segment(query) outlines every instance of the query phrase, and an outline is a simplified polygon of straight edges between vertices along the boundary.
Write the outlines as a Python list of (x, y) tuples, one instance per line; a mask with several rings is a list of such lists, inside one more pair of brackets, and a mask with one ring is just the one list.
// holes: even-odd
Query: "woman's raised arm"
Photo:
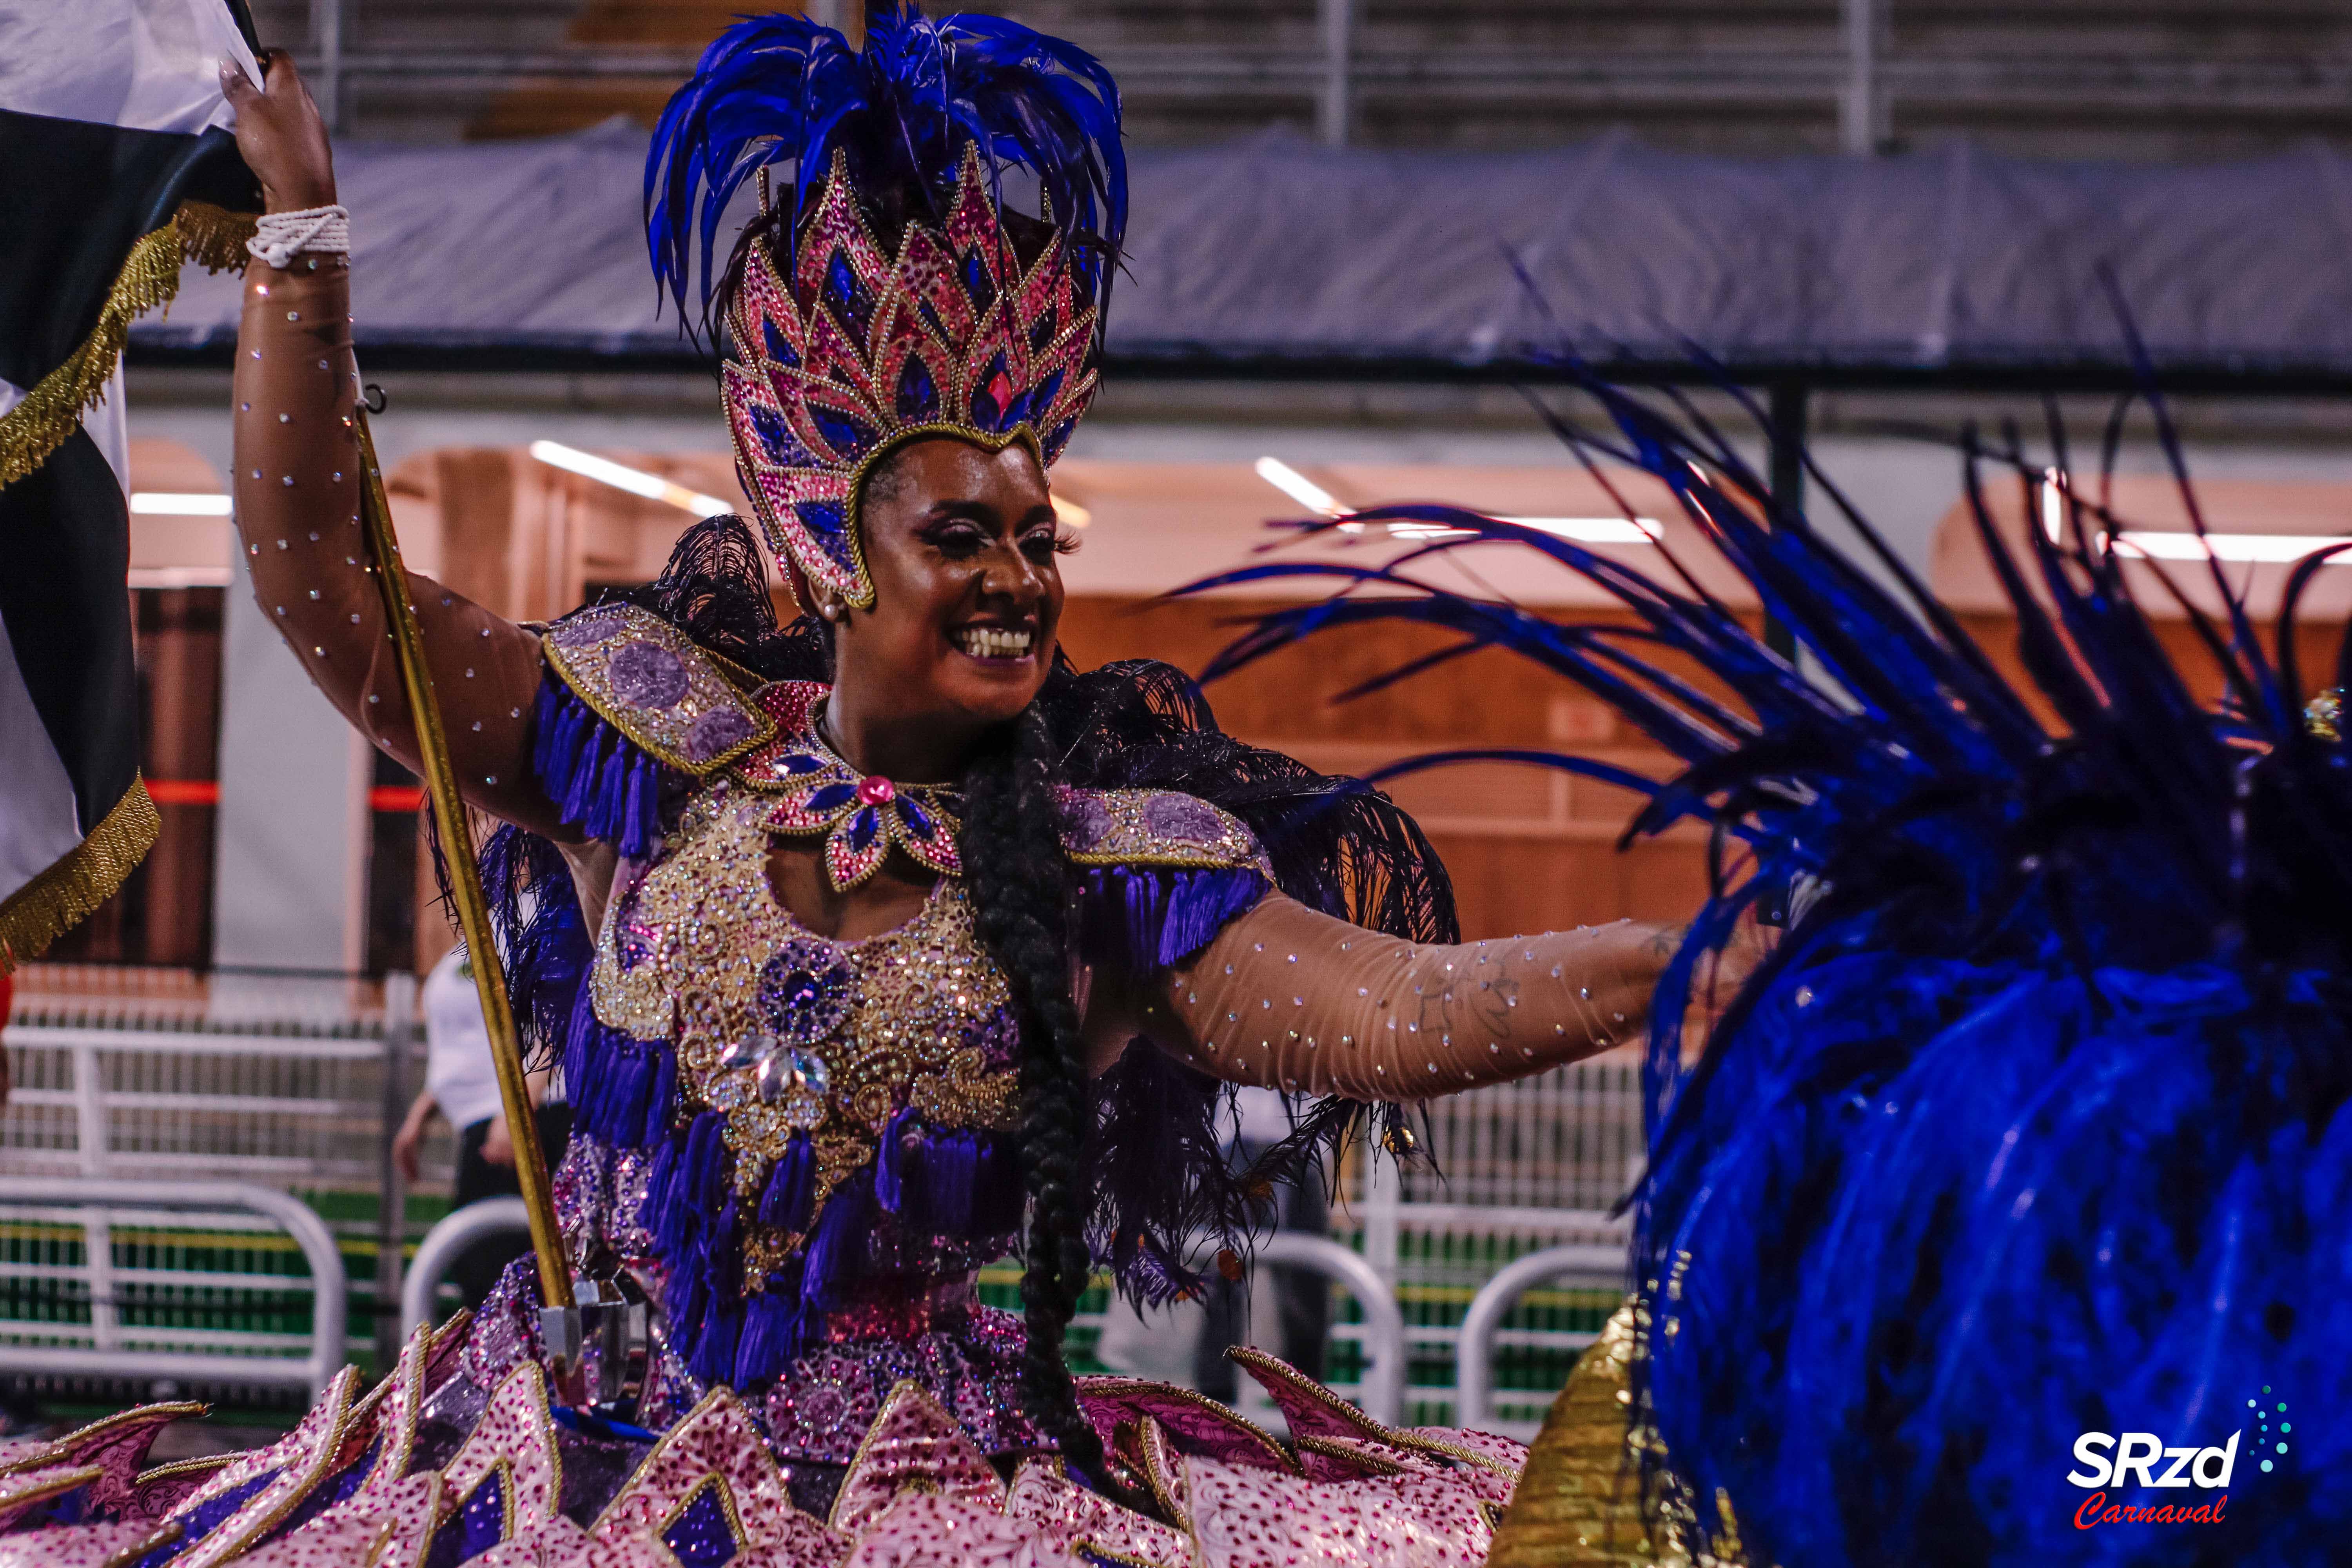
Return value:
[(1190, 963), (1172, 970), (1141, 1008), (1143, 1034), (1211, 1076), (1234, 1082), (1368, 1100), (1415, 1100), (1527, 1075), (1588, 1056), (1635, 1037), (1648, 1026), (1652, 993), (1680, 937), (1680, 929), (1625, 921), (1596, 928), (1460, 944), (1415, 943), (1383, 935), (1319, 913), (1280, 894), (1270, 894), (1249, 912), (1235, 919)]
[[(299, 249), (279, 267), (257, 257), (247, 267), (235, 374), (235, 514), (259, 605), (329, 698), (369, 739), (413, 770), (421, 771), (414, 723), (360, 526), (361, 459), (352, 414), (361, 395), (351, 344), (347, 256)], [(414, 572), (408, 577), (461, 791), (472, 805), (560, 840), (577, 839), (538, 788), (530, 763), (530, 714), (541, 675), (537, 636)], [(290, 61), (282, 52), (270, 55), (262, 88), (225, 66), (223, 85), (237, 111), (239, 149), (263, 186), (268, 212), (289, 213), (330, 206), (336, 195), (325, 131)]]

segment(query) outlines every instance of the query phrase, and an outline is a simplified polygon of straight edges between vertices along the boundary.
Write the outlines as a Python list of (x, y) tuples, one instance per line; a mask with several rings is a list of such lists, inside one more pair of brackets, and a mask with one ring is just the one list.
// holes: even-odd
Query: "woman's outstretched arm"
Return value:
[(1459, 944), (1416, 943), (1382, 935), (1320, 913), (1280, 894), (1270, 894), (1186, 963), (1170, 972), (1140, 1005), (1141, 1034), (1212, 1076), (1234, 1082), (1369, 1100), (1415, 1100), (1534, 1073), (1586, 1057), (1637, 1036), (1648, 1026), (1652, 991), (1680, 940), (1680, 928), (1622, 921), (1597, 928)]
[[(361, 462), (352, 412), (361, 395), (351, 346), (348, 261), (344, 255), (296, 252), (281, 269), (257, 257), (247, 268), (235, 372), (235, 511), (254, 588), (262, 608), (323, 692), (370, 740), (412, 769), (421, 771), (414, 723), (360, 526)], [(472, 805), (559, 840), (577, 839), (538, 788), (530, 763), (530, 717), (541, 677), (537, 637), (423, 575), (407, 574), (461, 790)], [(336, 191), (325, 132), (289, 59), (281, 52), (270, 55), (262, 88), (226, 67), (223, 84), (237, 111), (239, 149), (261, 183), (269, 212), (296, 212), (333, 204)]]

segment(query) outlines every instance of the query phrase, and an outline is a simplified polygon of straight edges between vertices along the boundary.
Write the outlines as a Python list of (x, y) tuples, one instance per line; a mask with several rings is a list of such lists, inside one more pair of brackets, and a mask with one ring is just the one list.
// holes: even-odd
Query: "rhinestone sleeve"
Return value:
[[(356, 436), (359, 376), (351, 348), (348, 270), (341, 258), (297, 255), (282, 271), (257, 259), (247, 268), (233, 384), (235, 518), (253, 591), (263, 611), (323, 693), (371, 740), (415, 772), (420, 769), (413, 723), (361, 523), (362, 457)], [(470, 803), (561, 841), (578, 837), (560, 823), (530, 775), (530, 715), (540, 682), (540, 642), (534, 634), (439, 583), (412, 572), (406, 574), (460, 788)]]
[(1375, 1101), (1417, 1100), (1543, 1070), (1633, 1038), (1648, 1025), (1650, 995), (1674, 948), (1662, 929), (1622, 921), (1610, 926), (1460, 944), (1417, 944), (1349, 925), (1276, 894), (1229, 924), (1192, 963), (1177, 967), (1144, 1010), (1145, 1034), (1205, 1072), (1228, 1081)]

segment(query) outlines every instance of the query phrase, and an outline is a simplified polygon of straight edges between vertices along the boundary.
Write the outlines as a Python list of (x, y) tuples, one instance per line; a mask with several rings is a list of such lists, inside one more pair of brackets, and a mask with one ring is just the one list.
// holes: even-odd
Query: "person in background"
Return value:
[[(452, 1194), (453, 1211), (491, 1197), (519, 1194), (510, 1131), (502, 1112), (489, 1042), (466, 950), (460, 947), (445, 955), (427, 975), (420, 996), (427, 1043), (425, 1081), (394, 1140), (393, 1153), (405, 1182), (419, 1179), (418, 1148), (436, 1111), (448, 1121), (457, 1135), (457, 1158)], [(479, 1307), (507, 1263), (529, 1251), (528, 1239), (519, 1233), (483, 1237), (462, 1253), (449, 1273), (469, 1306)], [(540, 1134), (551, 1163), (561, 1160), (570, 1131), (571, 1110), (565, 1103), (545, 1103), (550, 1075), (541, 1072), (529, 1079)]]
[[(1324, 1277), (1311, 1270), (1275, 1266), (1261, 1277), (1273, 1292), (1277, 1342), (1262, 1347), (1275, 1352), (1311, 1378), (1321, 1379), (1329, 1314), (1329, 1284)], [(1195, 1350), (1192, 1387), (1209, 1396), (1232, 1405), (1239, 1394), (1238, 1368), (1225, 1354), (1229, 1347), (1252, 1343), (1249, 1281), (1218, 1276), (1206, 1281), (1205, 1322)], [(1237, 1170), (1247, 1170), (1291, 1132), (1294, 1123), (1281, 1094), (1260, 1086), (1240, 1089), (1235, 1098), (1236, 1124), (1229, 1157)], [(1309, 1166), (1295, 1180), (1275, 1184), (1267, 1205), (1274, 1230), (1320, 1236), (1326, 1233), (1328, 1205), (1321, 1166)]]
[[(1112, 1373), (1180, 1384), (1233, 1405), (1240, 1390), (1237, 1366), (1225, 1354), (1230, 1346), (1252, 1344), (1251, 1278), (1230, 1279), (1218, 1272), (1207, 1277), (1200, 1292), (1147, 1310), (1113, 1293), (1095, 1350), (1096, 1358)], [(1328, 1280), (1313, 1270), (1275, 1265), (1257, 1275), (1255, 1282), (1271, 1290), (1273, 1342), (1264, 1345), (1311, 1377), (1322, 1377), (1330, 1310)], [(1293, 1129), (1283, 1096), (1260, 1087), (1240, 1089), (1226, 1158), (1237, 1172), (1248, 1169)], [(1276, 1230), (1322, 1236), (1327, 1232), (1328, 1203), (1320, 1167), (1303, 1172), (1299, 1180), (1274, 1183), (1261, 1217)]]

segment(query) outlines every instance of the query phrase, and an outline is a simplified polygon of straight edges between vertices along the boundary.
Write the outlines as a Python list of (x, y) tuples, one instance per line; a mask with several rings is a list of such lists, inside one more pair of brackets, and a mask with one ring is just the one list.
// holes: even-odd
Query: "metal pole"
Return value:
[[(1809, 416), (1809, 389), (1803, 382), (1790, 380), (1773, 383), (1769, 391), (1770, 493), (1776, 512), (1801, 513), (1805, 503), (1805, 477), (1803, 460)], [(1768, 617), (1765, 628), (1767, 645), (1785, 658), (1794, 658), (1797, 649), (1792, 630), (1776, 619)]]
[(73, 1067), (79, 1164), (84, 1176), (103, 1176), (107, 1170), (110, 1141), (105, 1091), (97, 1046), (92, 1040), (76, 1040), (70, 1053)]
[(384, 980), (383, 1124), (379, 1140), (381, 1201), (376, 1275), (376, 1340), (379, 1355), (387, 1366), (396, 1359), (403, 1342), (391, 1305), (401, 1298), (405, 1218), (405, 1182), (392, 1153), (393, 1136), (404, 1119), (408, 1102), (406, 1068), (417, 1017), (417, 977), (406, 972), (393, 972)]
[(1324, 58), (1324, 78), (1318, 107), (1318, 137), (1328, 145), (1339, 147), (1349, 145), (1351, 127), (1351, 64), (1352, 37), (1357, 0), (1318, 0), (1318, 16)]
[(453, 1266), (475, 1242), (493, 1235), (509, 1235), (528, 1230), (529, 1217), (520, 1200), (505, 1196), (483, 1199), (449, 1214), (425, 1232), (402, 1287), (399, 1328), (402, 1343), (420, 1326), (434, 1322), (436, 1296)]
[(312, 32), (319, 60), (314, 96), (322, 119), (331, 133), (341, 135), (346, 129), (343, 115), (343, 50), (346, 0), (312, 0)]
[(361, 455), (365, 535), (414, 721), (421, 764), (490, 1043), (502, 1108), (510, 1131), (520, 1196), (527, 1209), (542, 1299), (541, 1330), (548, 1350), (561, 1368), (568, 1366), (579, 1350), (580, 1324), (569, 1266), (552, 1207), (551, 1184), (478, 866), (467, 809), (462, 801), (446, 741), (436, 693), (414, 611), (364, 405), (358, 405), (351, 416)]
[(1393, 1289), (1400, 1273), (1400, 1215), (1402, 1179), (1396, 1162), (1375, 1144), (1367, 1144), (1362, 1151), (1366, 1175), (1364, 1207), (1363, 1257), (1383, 1285)]
[(1880, 0), (1842, 0), (1843, 21), (1847, 63), (1846, 79), (1840, 104), (1841, 143), (1846, 153), (1865, 156), (1877, 153), (1884, 140), (1884, 116), (1876, 74)]
[(1360, 1389), (1361, 1408), (1374, 1420), (1391, 1426), (1401, 1422), (1406, 1391), (1407, 1349), (1403, 1318), (1389, 1282), (1381, 1279), (1365, 1258), (1333, 1240), (1295, 1232), (1278, 1232), (1258, 1243), (1254, 1252), (1256, 1263), (1309, 1268), (1337, 1281), (1356, 1296), (1363, 1310), (1365, 1361)]
[(93, 1350), (102, 1353), (120, 1350), (120, 1322), (111, 1247), (110, 1215), (105, 1208), (93, 1206), (83, 1210), (86, 1263), (89, 1291), (89, 1319)]

